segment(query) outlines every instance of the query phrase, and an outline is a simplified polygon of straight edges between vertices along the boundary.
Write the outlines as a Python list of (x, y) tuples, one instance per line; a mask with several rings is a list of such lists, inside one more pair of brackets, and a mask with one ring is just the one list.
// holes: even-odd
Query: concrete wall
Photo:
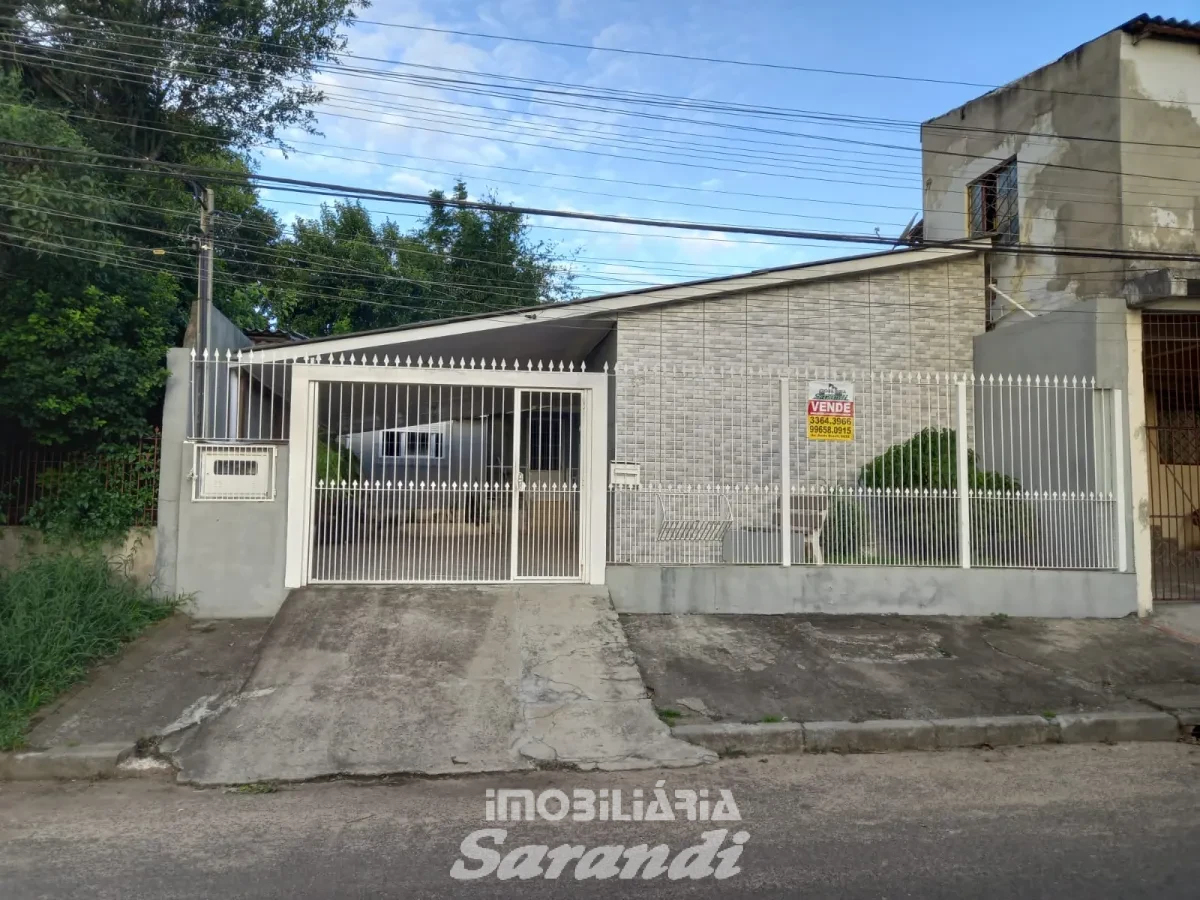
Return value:
[(228, 349), (234, 351), (251, 347), (253, 343), (233, 322), (215, 307), (210, 307), (208, 319), (208, 340), (206, 345), (210, 350), (217, 350), (222, 352)]
[[(1010, 318), (1010, 324), (974, 338), (975, 372), (977, 375), (1015, 375), (1094, 377), (1098, 388), (1120, 388), (1122, 391), (1122, 418), (1127, 427), (1131, 421), (1125, 301), (1114, 296), (1077, 302), (1071, 308), (1047, 313), (1032, 319), (1023, 315)], [(1098, 411), (1077, 411), (1076, 422), (1082, 419), (1085, 426), (1082, 434), (1052, 434), (1063, 420), (1049, 421), (1041, 426), (1044, 432), (1048, 427), (1053, 436), (1067, 438), (1056, 443), (1055, 459), (1063, 446), (1070, 447), (1062, 470), (1069, 491), (1082, 484), (1085, 490), (1113, 491), (1115, 472), (1096, 466), (1099, 451), (1111, 451), (1115, 438), (1110, 434), (1099, 435), (1096, 429), (1111, 422), (1105, 421)], [(1133, 457), (1128, 436), (1123, 441), (1125, 453), (1119, 464), (1124, 468), (1127, 559), (1133, 560), (1134, 507), (1131, 498)], [(989, 452), (984, 446), (979, 459), (985, 468), (997, 469), (1016, 476), (1030, 461)], [(995, 411), (985, 403), (976, 402), (976, 416), (983, 418), (993, 415), (1002, 418), (1012, 410), (1003, 408)], [(1062, 489), (1058, 483), (1047, 489)]]
[(943, 615), (981, 616), (995, 614), (1053, 617), (1121, 617), (1137, 610), (1133, 576), (1106, 572), (916, 567), (756, 567), (752, 566), (672, 567), (609, 565), (605, 580), (618, 613), (682, 614), (695, 613), (760, 614), (813, 613)]
[[(1117, 30), (1080, 47), (1048, 66), (922, 125), (925, 237), (931, 241), (968, 237), (967, 185), (1010, 157), (1018, 159), (1020, 241), (1047, 245), (1196, 253), (1200, 248), (1200, 156), (1185, 148), (1200, 146), (1200, 58), (1195, 44), (1151, 38), (1139, 40)], [(991, 273), (1001, 290), (1028, 308), (1043, 311), (1068, 306), (1080, 299), (1121, 296), (1125, 280), (1136, 272), (1161, 267), (1164, 263), (996, 253), (990, 258)], [(997, 299), (1004, 325), (1021, 321), (1023, 315)]]
[[(100, 551), (108, 556), (114, 567), (118, 567), (140, 585), (152, 585), (155, 572), (156, 546), (156, 533), (153, 529), (135, 528), (130, 530), (125, 540), (101, 546)], [(13, 569), (30, 555), (39, 555), (47, 551), (47, 546), (42, 539), (41, 533), (35, 529), (22, 526), (0, 527), (0, 569)]]
[(1122, 35), (1119, 51), (1119, 83), (1121, 127), (1121, 206), (1128, 249), (1162, 252), (1200, 253), (1200, 152), (1190, 148), (1200, 147), (1200, 48), (1197, 44), (1150, 39), (1135, 42), (1131, 36)]
[(175, 349), (168, 352), (169, 376), (164, 403), (158, 518), (156, 534), (155, 583), (163, 593), (193, 595), (192, 614), (201, 617), (244, 617), (273, 615), (287, 594), (283, 586), (286, 547), (288, 447), (280, 446), (276, 472), (276, 500), (263, 502), (192, 501), (193, 444), (185, 441), (188, 404), (188, 350)]
[[(185, 478), (179, 486), (178, 552), (176, 563), (176, 588), (178, 592), (194, 595), (190, 613), (200, 618), (270, 616), (276, 612), (287, 595), (284, 583), (288, 502), (288, 447), (281, 446), (278, 453), (276, 473), (276, 500), (263, 502), (195, 501), (191, 499), (191, 482)], [(182, 447), (184, 465), (190, 467), (192, 447), (188, 444)]]
[[(922, 125), (925, 238), (931, 242), (968, 237), (967, 185), (1014, 155), (1018, 161), (1020, 242), (1095, 247), (1121, 247), (1121, 112), (1119, 101), (1090, 95), (1119, 95), (1118, 73), (1122, 34), (1113, 32), (1066, 54), (1060, 60)], [(1030, 309), (1049, 310), (1091, 296), (1119, 296), (1123, 277), (1122, 264), (1083, 258), (995, 253), (991, 260), (992, 274), (1001, 290)]]

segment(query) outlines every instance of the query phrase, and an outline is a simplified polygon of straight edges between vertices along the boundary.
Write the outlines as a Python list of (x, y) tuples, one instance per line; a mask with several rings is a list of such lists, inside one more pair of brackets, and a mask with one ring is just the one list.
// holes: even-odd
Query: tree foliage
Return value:
[[(197, 195), (207, 172), (216, 194), (214, 301), (240, 328), (283, 328), (313, 337), (560, 300), (571, 295), (571, 272), (554, 258), (553, 249), (533, 239), (521, 215), (512, 211), (463, 209), (448, 201), (467, 199), (466, 185), (456, 184), (450, 197), (434, 191), (428, 218), (407, 232), (355, 202), (337, 202), (289, 225), (262, 203), (253, 185), (253, 147), (285, 147), (284, 133), (314, 130), (312, 106), (322, 98), (310, 76), (344, 46), (343, 32), (365, 0), (78, 0), (69, 4), (15, 0), (0, 11), (0, 211), (0, 431), (8, 444), (29, 441), (87, 449), (131, 440), (157, 423), (168, 347), (179, 344), (196, 291)], [(136, 158), (185, 166), (195, 176), (177, 177), (128, 161)]]
[(213, 145), (245, 150), (260, 142), (278, 142), (284, 129), (314, 130), (312, 108), (323, 96), (309, 81), (318, 64), (334, 59), (345, 43), (343, 32), (364, 0), (234, 0), (75, 0), (68, 4), (44, 0), (19, 0), (7, 5), (0, 29), (7, 46), (3, 54), (38, 96), (84, 117), (92, 145), (109, 152), (127, 151), (144, 158), (189, 162), (200, 147)]
[[(377, 224), (364, 206), (350, 200), (323, 207), (317, 218), (296, 220), (290, 236), (276, 244), (277, 274), (262, 309), (278, 326), (311, 336), (337, 334), (569, 299), (572, 289), (571, 271), (556, 260), (553, 248), (532, 239), (522, 215), (508, 210), (479, 210), (448, 206), (442, 193), (434, 191), (429, 215), (415, 230), (405, 233), (390, 219)], [(467, 187), (459, 181), (452, 197), (467, 200)]]

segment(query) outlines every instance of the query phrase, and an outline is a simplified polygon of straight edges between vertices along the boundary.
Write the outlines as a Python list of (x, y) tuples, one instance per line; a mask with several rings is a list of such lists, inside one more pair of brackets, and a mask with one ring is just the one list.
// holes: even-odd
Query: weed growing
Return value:
[(178, 604), (153, 598), (149, 589), (139, 586), (98, 553), (79, 554), (63, 553), (28, 558), (18, 569), (0, 573), (0, 751), (21, 746), (30, 718), (37, 709), (83, 678), (92, 665), (112, 655), (150, 625), (173, 614)]

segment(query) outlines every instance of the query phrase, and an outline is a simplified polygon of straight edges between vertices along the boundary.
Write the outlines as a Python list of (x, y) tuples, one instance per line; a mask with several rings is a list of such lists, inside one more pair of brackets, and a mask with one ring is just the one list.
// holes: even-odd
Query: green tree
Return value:
[[(494, 309), (512, 308), (570, 299), (574, 292), (570, 266), (555, 259), (555, 247), (533, 239), (524, 216), (510, 209), (477, 210), (449, 205), (443, 192), (432, 191), (430, 212), (422, 226), (413, 236), (427, 251), (425, 267), (431, 287), (441, 299), (439, 314), (466, 315)], [(459, 180), (450, 195), (457, 201), (469, 200), (466, 185)], [(485, 202), (498, 205), (496, 198), (489, 194), (484, 197)]]
[(334, 59), (346, 43), (342, 32), (366, 0), (238, 0), (224, 3), (207, 0), (74, 0), (69, 5), (51, 0), (15, 0), (5, 4), (0, 26), (5, 67), (18, 70), (39, 100), (56, 104), (84, 118), (89, 141), (100, 150), (133, 154), (144, 158), (186, 162), (213, 145), (245, 150), (263, 141), (280, 143), (280, 133), (289, 129), (314, 130), (312, 106), (324, 98), (310, 79), (319, 64)]
[[(296, 221), (289, 239), (280, 241), (276, 249), (279, 266), (274, 288), (281, 296), (270, 303), (270, 317), (282, 326), (311, 336), (343, 333), (559, 301), (572, 297), (571, 269), (555, 258), (552, 247), (532, 239), (523, 215), (510, 210), (461, 209), (447, 204), (443, 193), (434, 191), (429, 215), (415, 230), (404, 234), (390, 219), (376, 225), (367, 209), (357, 202), (338, 202), (324, 208), (316, 219)], [(466, 186), (459, 182), (454, 189), (454, 199), (466, 200)]]
[[(251, 172), (248, 148), (278, 140), (285, 129), (313, 130), (311, 105), (321, 98), (307, 76), (344, 46), (340, 30), (363, 4), (358, 0), (243, 0), (219, 4), (201, 0), (82, 0), (69, 4), (25, 0), (5, 4), (0, 15), (0, 140), (85, 152), (59, 153), (6, 144), (0, 172), (0, 430), (6, 439), (85, 446), (122, 441), (154, 424), (164, 378), (165, 350), (179, 341), (194, 292), (196, 207), (192, 186), (182, 180), (114, 164), (101, 154), (178, 163), (245, 176)], [(287, 292), (272, 290), (281, 227), (277, 215), (262, 207), (249, 181), (218, 187), (216, 301), (249, 327), (268, 324), (268, 311), (287, 308)]]
[(15, 443), (24, 441), (90, 448), (98, 444), (127, 442), (145, 434), (155, 417), (165, 379), (164, 351), (180, 324), (177, 283), (168, 275), (132, 275), (104, 272), (99, 279), (109, 284), (60, 283), (52, 290), (36, 289), (23, 279), (7, 285), (0, 313), (0, 432)]

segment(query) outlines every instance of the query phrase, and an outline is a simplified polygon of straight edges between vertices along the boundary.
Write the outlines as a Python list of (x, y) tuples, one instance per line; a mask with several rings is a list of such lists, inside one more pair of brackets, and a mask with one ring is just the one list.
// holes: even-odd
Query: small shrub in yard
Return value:
[[(877, 548), (907, 563), (953, 563), (958, 557), (958, 500), (952, 495), (957, 489), (957, 433), (952, 429), (930, 427), (895, 445), (860, 468), (858, 486), (881, 493), (869, 498)], [(1032, 509), (1018, 497), (1022, 485), (1002, 473), (980, 469), (974, 451), (967, 451), (967, 487), (975, 495), (970, 502), (971, 537), (973, 552), (978, 561), (1011, 557), (1031, 538), (1035, 524)]]
[(0, 751), (21, 746), (30, 717), (38, 708), (81, 679), (93, 664), (112, 655), (152, 623), (172, 615), (178, 603), (155, 599), (150, 591), (112, 568), (111, 562), (99, 553), (76, 554), (62, 553), (32, 557), (12, 571), (0, 572)]
[(829, 511), (820, 536), (821, 546), (826, 562), (833, 563), (855, 562), (859, 559), (867, 544), (868, 526), (865, 511), (859, 502), (841, 492), (836, 491), (831, 494)]
[[(98, 544), (122, 539), (148, 505), (155, 500), (154, 482), (157, 476), (153, 454), (127, 450), (110, 454), (104, 466), (95, 459), (69, 462), (39, 475), (39, 485), (44, 492), (31, 508), (24, 523), (38, 529), (50, 541), (62, 544)], [(112, 482), (119, 477), (125, 483), (119, 487)]]

